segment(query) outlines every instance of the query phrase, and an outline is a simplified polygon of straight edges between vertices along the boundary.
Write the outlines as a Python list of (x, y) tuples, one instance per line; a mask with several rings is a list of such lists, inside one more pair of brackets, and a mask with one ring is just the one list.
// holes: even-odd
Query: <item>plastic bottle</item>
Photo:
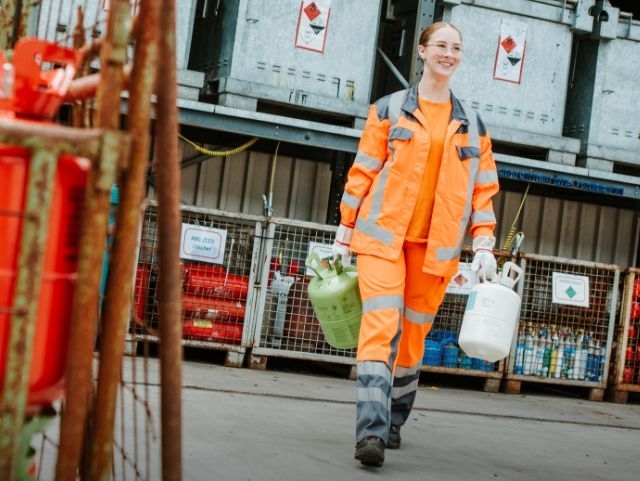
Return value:
[(564, 357), (565, 343), (564, 337), (559, 336), (556, 365), (554, 373), (554, 378), (558, 379), (561, 377), (563, 370)]
[(583, 337), (582, 330), (579, 330), (578, 334), (575, 339), (575, 352), (573, 376), (572, 379), (576, 380), (580, 378), (580, 368), (582, 364), (582, 347)]
[(528, 328), (525, 338), (524, 354), (523, 371), (523, 375), (530, 375), (533, 373), (534, 351), (534, 340), (532, 332), (530, 328)]
[(520, 328), (519, 333), (517, 340), (514, 370), (514, 374), (518, 375), (522, 375), (524, 371), (524, 365), (525, 343), (525, 332), (523, 328)]
[(587, 362), (586, 369), (586, 379), (589, 381), (595, 381), (597, 377), (597, 372), (595, 348), (594, 340), (592, 336), (590, 336), (588, 348)]
[(559, 338), (555, 326), (552, 326), (551, 333), (551, 349), (550, 360), (549, 373), (549, 377), (554, 377), (557, 370), (557, 366), (558, 348)]
[(534, 374), (537, 376), (543, 376), (543, 369), (545, 348), (545, 344), (546, 344), (544, 335), (540, 335), (540, 336), (537, 340), (537, 344), (535, 352), (535, 370)]

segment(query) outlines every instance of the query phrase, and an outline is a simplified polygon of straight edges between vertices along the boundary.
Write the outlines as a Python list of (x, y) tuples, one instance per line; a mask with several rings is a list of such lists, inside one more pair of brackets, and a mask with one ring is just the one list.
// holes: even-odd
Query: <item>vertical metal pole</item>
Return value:
[(29, 163), (29, 171), (26, 189), (26, 198), (16, 276), (16, 281), (11, 313), (11, 322), (6, 354), (4, 385), (0, 402), (0, 472), (10, 480), (17, 479), (20, 462), (20, 437), (26, 411), (34, 336), (39, 297), (44, 260), (44, 249), (47, 233), (47, 220), (51, 202), (57, 162), (57, 154), (47, 150), (46, 145), (41, 145), (39, 150), (33, 151)]
[(101, 277), (101, 269), (95, 267), (102, 265), (103, 249), (107, 235), (110, 193), (115, 180), (118, 164), (126, 157), (122, 137), (118, 137), (113, 131), (118, 130), (120, 117), (120, 98), (130, 23), (130, 0), (111, 0), (106, 36), (100, 51), (101, 79), (97, 93), (97, 127), (105, 129), (103, 150), (91, 172), (85, 205), (79, 262), (78, 287), (72, 313), (72, 328), (69, 351), (74, 354), (70, 357), (67, 374), (67, 391), (74, 394), (67, 397), (64, 414), (61, 421), (60, 444), (56, 469), (56, 481), (75, 481), (82, 453), (82, 446), (85, 435), (93, 383), (93, 353), (98, 319), (97, 315)]
[(35, 24), (35, 17), (39, 10), (39, 2), (34, 1), (14, 0), (2, 0), (0, 3), (0, 49), (4, 50), (11, 49), (15, 43), (19, 38), (35, 34), (32, 32), (28, 31), (28, 27)]
[(90, 477), (92, 481), (111, 481), (115, 417), (118, 390), (121, 379), (121, 369), (124, 351), (124, 340), (130, 320), (138, 229), (145, 184), (150, 145), (149, 127), (151, 118), (151, 104), (149, 100), (153, 91), (156, 72), (158, 25), (160, 14), (160, 3), (153, 0), (141, 0), (138, 20), (138, 35), (129, 92), (128, 129), (132, 138), (130, 163), (121, 176), (120, 199), (103, 308), (100, 360), (94, 416), (94, 429), (92, 435), (90, 462)]
[(182, 379), (182, 318), (181, 271), (179, 260), (180, 236), (180, 201), (181, 181), (179, 164), (176, 62), (175, 0), (162, 0), (162, 14), (160, 25), (161, 36), (159, 50), (162, 54), (158, 60), (157, 115), (157, 173), (159, 250), (159, 314), (161, 381), (162, 467), (163, 481), (180, 481), (182, 469), (181, 445), (182, 435), (181, 385)]

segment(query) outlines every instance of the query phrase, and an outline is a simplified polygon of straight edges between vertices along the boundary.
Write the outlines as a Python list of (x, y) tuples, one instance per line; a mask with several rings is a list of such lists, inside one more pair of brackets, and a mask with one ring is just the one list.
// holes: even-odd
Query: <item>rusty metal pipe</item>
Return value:
[(162, 472), (163, 481), (180, 481), (182, 469), (182, 418), (181, 399), (182, 367), (182, 315), (181, 270), (179, 259), (181, 218), (180, 209), (181, 174), (179, 165), (176, 55), (176, 38), (175, 29), (176, 15), (175, 0), (162, 0), (162, 14), (160, 22), (160, 49), (161, 55), (158, 62), (157, 111), (157, 173), (159, 253), (159, 316), (161, 376)]
[[(97, 126), (108, 130), (105, 134), (101, 155), (89, 178), (88, 194), (86, 198), (79, 263), (79, 285), (72, 312), (72, 328), (69, 351), (73, 353), (69, 360), (67, 375), (67, 391), (74, 395), (68, 396), (60, 429), (60, 444), (56, 468), (56, 481), (75, 481), (82, 455), (82, 445), (85, 435), (93, 384), (93, 353), (98, 319), (97, 315), (101, 277), (101, 270), (95, 267), (101, 265), (108, 224), (110, 192), (116, 178), (116, 173), (120, 162), (127, 158), (126, 142), (122, 145), (113, 144), (114, 137), (106, 134), (119, 128), (121, 90), (113, 87), (122, 85), (123, 67), (126, 61), (126, 47), (128, 40), (130, 13), (129, 0), (111, 0), (106, 36), (101, 46), (100, 56), (102, 72), (102, 79), (97, 92)], [(81, 477), (87, 474), (82, 468)]]
[(20, 454), (20, 435), (24, 422), (29, 386), (29, 379), (37, 314), (39, 303), (33, 300), (39, 298), (41, 283), (37, 281), (41, 279), (44, 266), (44, 248), (47, 236), (47, 219), (53, 193), (53, 188), (57, 163), (57, 156), (48, 151), (46, 143), (40, 142), (40, 148), (31, 152), (22, 230), (17, 266), (15, 290), (13, 296), (10, 328), (7, 346), (5, 366), (5, 377), (0, 400), (0, 473), (10, 476), (6, 479), (17, 479), (21, 463)]
[(155, 69), (158, 52), (157, 38), (160, 13), (160, 4), (152, 0), (144, 0), (139, 4), (141, 25), (137, 40), (129, 101), (128, 128), (132, 141), (129, 167), (122, 173), (120, 185), (120, 200), (115, 227), (115, 231), (103, 308), (100, 362), (94, 416), (94, 426), (90, 446), (90, 480), (109, 481), (111, 477), (117, 395), (120, 382), (125, 340), (131, 314), (133, 285), (138, 231), (144, 194), (150, 146), (151, 96), (155, 80)]

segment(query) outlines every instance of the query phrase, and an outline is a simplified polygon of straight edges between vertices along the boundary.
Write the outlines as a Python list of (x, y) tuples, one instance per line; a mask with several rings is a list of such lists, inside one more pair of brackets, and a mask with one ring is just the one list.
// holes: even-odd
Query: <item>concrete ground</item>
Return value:
[[(428, 382), (420, 386), (415, 407), (408, 424), (402, 429), (402, 449), (387, 451), (383, 468), (365, 468), (354, 459), (355, 382), (337, 372), (300, 369), (296, 360), (279, 360), (275, 367), (263, 371), (244, 368), (230, 368), (211, 362), (186, 360), (183, 368), (182, 413), (183, 481), (332, 481), (389, 479), (395, 481), (426, 480), (447, 481), (636, 481), (640, 475), (640, 404), (616, 404), (557, 394), (531, 393), (517, 395), (490, 393), (464, 387), (436, 387)], [(148, 468), (138, 478), (116, 466), (113, 480), (135, 479), (160, 481), (159, 366), (157, 359), (150, 359), (144, 366), (139, 358), (129, 358), (123, 371), (128, 384), (135, 380), (136, 390), (144, 396), (150, 410), (138, 410), (137, 423), (142, 426), (147, 415), (154, 420), (153, 443), (133, 455)], [(132, 412), (124, 402), (126, 436), (131, 436)], [(53, 479), (51, 468), (43, 468), (39, 480)], [(147, 375), (146, 382), (141, 375), (143, 368)], [(50, 434), (55, 438), (55, 426)]]
[(512, 395), (457, 388), (421, 386), (410, 422), (402, 429), (402, 449), (387, 451), (383, 468), (364, 468), (354, 458), (355, 382), (341, 377), (286, 371), (239, 369), (187, 361), (184, 372), (184, 480), (267, 481), (364, 480), (386, 478), (395, 480), (479, 481), (486, 480), (529, 481), (538, 480), (615, 481), (638, 480), (640, 468), (640, 405), (624, 405), (542, 394)]

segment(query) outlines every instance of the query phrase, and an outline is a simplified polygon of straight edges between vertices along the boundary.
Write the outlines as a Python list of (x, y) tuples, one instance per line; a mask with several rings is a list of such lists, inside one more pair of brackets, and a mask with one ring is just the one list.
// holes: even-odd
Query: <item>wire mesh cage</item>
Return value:
[(611, 359), (612, 371), (610, 378), (615, 400), (626, 401), (628, 392), (640, 392), (640, 270), (636, 268), (630, 268), (625, 272), (620, 314), (616, 325), (615, 340)]
[(307, 258), (313, 252), (317, 252), (320, 257), (331, 257), (331, 247), (335, 234), (335, 227), (330, 226), (284, 219), (276, 219), (268, 228), (265, 249), (268, 266), (264, 270), (261, 283), (267, 287), (260, 299), (260, 306), (252, 355), (273, 355), (305, 359), (314, 359), (351, 364), (355, 356), (355, 350), (332, 347), (326, 340), (308, 295), (309, 284), (315, 273), (305, 266)]
[[(187, 344), (217, 347), (246, 345), (250, 339), (252, 290), (254, 271), (252, 267), (259, 245), (258, 239), (261, 231), (260, 218), (232, 214), (184, 206), (181, 211), (182, 227), (181, 256), (182, 264), (183, 336)], [(147, 207), (142, 224), (141, 244), (135, 279), (133, 325), (136, 333), (143, 336), (157, 337), (158, 325), (158, 278), (157, 251), (158, 245), (157, 216), (157, 206), (152, 204)]]
[(608, 365), (612, 348), (612, 338), (617, 306), (619, 271), (617, 266), (591, 262), (525, 254), (521, 259), (525, 271), (521, 310), (516, 342), (512, 349), (507, 377), (542, 382), (604, 387), (607, 380)]

